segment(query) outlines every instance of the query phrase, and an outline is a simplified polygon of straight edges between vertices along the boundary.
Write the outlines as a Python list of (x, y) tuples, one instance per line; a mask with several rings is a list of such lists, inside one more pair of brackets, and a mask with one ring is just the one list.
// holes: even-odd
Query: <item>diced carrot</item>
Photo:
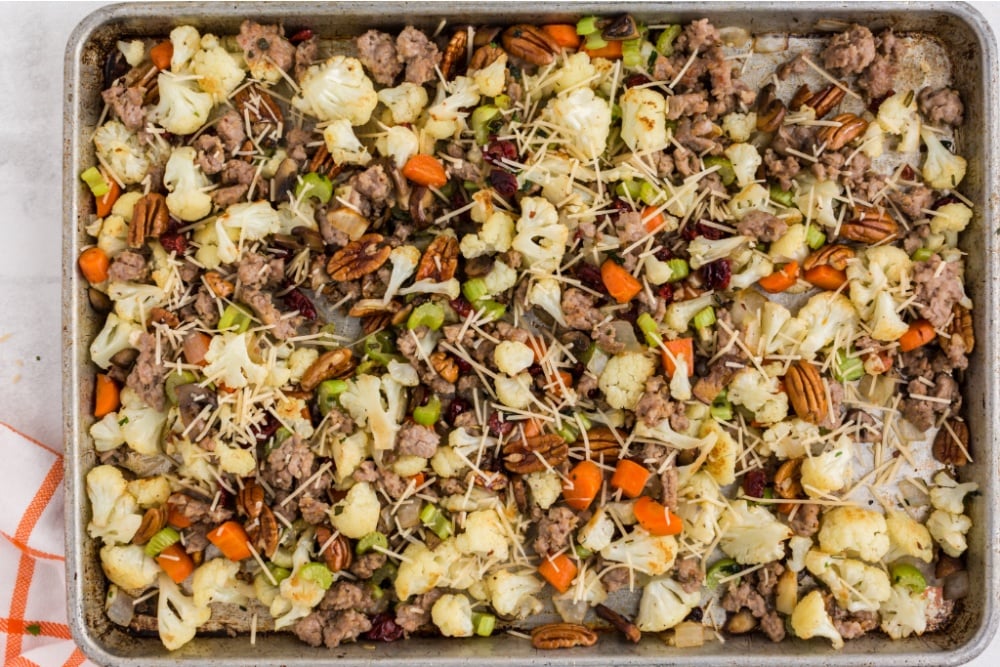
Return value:
[(534, 363), (541, 363), (547, 352), (547, 346), (541, 337), (533, 336), (529, 336), (527, 344), (532, 350), (534, 354)]
[(404, 177), (418, 184), (430, 187), (442, 187), (449, 181), (443, 165), (435, 158), (425, 154), (417, 154), (409, 158), (401, 171)]
[(116, 180), (104, 173), (104, 177), (109, 186), (109, 191), (102, 196), (95, 198), (96, 210), (96, 215), (101, 218), (105, 217), (110, 214), (113, 206), (121, 194), (121, 188)]
[(804, 279), (808, 282), (819, 288), (832, 291), (839, 289), (847, 282), (846, 272), (827, 265), (818, 265), (804, 272)]
[(798, 279), (799, 267), (798, 262), (793, 261), (786, 264), (779, 270), (759, 280), (758, 283), (765, 291), (772, 293), (779, 293), (784, 291), (795, 285)]
[(677, 367), (676, 362), (681, 358), (686, 359), (687, 375), (690, 377), (694, 375), (694, 364), (693, 337), (688, 337), (674, 340), (664, 341), (664, 345), (670, 353), (669, 355), (666, 351), (661, 350), (661, 354), (665, 371), (671, 379)]
[(620, 459), (610, 481), (611, 486), (621, 490), (628, 498), (635, 498), (640, 496), (650, 476), (650, 471), (643, 465), (627, 459)]
[(181, 512), (175, 509), (168, 509), (167, 523), (175, 528), (182, 529), (190, 527), (193, 524), (191, 520)]
[(647, 496), (642, 496), (634, 503), (633, 508), (636, 518), (640, 525), (651, 534), (656, 536), (675, 535), (680, 533), (683, 527), (682, 520), (660, 503)]
[(665, 219), (662, 213), (658, 209), (658, 207), (648, 206), (641, 211), (641, 219), (645, 221), (645, 228), (648, 233), (654, 233), (660, 229), (665, 223)]
[(183, 341), (183, 355), (187, 363), (198, 365), (205, 365), (205, 356), (210, 346), (211, 341), (211, 337), (205, 333), (192, 331), (186, 335)]
[(95, 401), (94, 416), (99, 419), (117, 410), (120, 405), (120, 391), (118, 385), (109, 375), (103, 374), (97, 374), (95, 388)]
[(193, 561), (183, 548), (180, 543), (175, 543), (162, 550), (155, 560), (168, 576), (176, 583), (181, 583), (195, 570)]
[(161, 70), (166, 70), (170, 68), (173, 51), (173, 45), (168, 39), (152, 47), (150, 51), (150, 57), (154, 65)]
[(564, 389), (571, 389), (573, 385), (573, 376), (567, 371), (560, 370), (557, 373), (559, 377), (558, 381), (555, 377), (551, 377), (550, 381), (550, 385), (553, 395), (557, 398), (563, 397), (564, 393)]
[(110, 261), (106, 253), (100, 248), (95, 246), (83, 251), (78, 259), (78, 263), (81, 271), (85, 278), (92, 284), (98, 284), (107, 280)]
[(936, 336), (936, 332), (930, 322), (925, 319), (919, 319), (910, 324), (909, 329), (898, 339), (899, 349), (903, 352), (907, 352), (920, 347), (934, 340)]
[(208, 533), (206, 538), (214, 545), (230, 560), (239, 561), (251, 557), (252, 553), (249, 547), (249, 537), (241, 524), (235, 521), (227, 521)]
[(578, 463), (569, 473), (568, 480), (563, 482), (563, 494), (565, 502), (573, 509), (584, 510), (588, 508), (600, 491), (603, 481), (603, 475), (599, 466), (591, 461), (585, 460)]
[(565, 554), (560, 554), (550, 558), (543, 558), (538, 568), (539, 574), (555, 588), (561, 593), (565, 593), (570, 587), (577, 573), (577, 565)]
[(592, 58), (599, 57), (609, 59), (616, 59), (622, 57), (622, 41), (608, 41), (605, 46), (594, 49), (589, 49), (584, 46), (581, 50), (586, 53)]
[(424, 472), (418, 472), (418, 473), (409, 477), (408, 480), (412, 480), (414, 483), (414, 488), (419, 488), (425, 483), (426, 479)]
[(565, 24), (550, 24), (542, 26), (542, 30), (550, 36), (555, 43), (564, 48), (575, 49), (579, 46), (580, 40), (580, 36), (577, 34), (575, 25)]
[(602, 280), (610, 295), (620, 304), (626, 303), (632, 300), (642, 289), (641, 283), (625, 269), (611, 259), (607, 259), (601, 266)]

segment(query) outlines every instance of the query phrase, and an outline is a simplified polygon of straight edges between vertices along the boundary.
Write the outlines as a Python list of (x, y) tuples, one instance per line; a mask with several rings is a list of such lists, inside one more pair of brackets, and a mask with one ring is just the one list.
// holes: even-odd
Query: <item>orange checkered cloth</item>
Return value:
[(3, 508), (0, 512), (0, 604), (0, 651), (5, 667), (46, 667), (87, 665), (93, 667), (73, 641), (67, 624), (65, 585), (63, 521), (63, 459), (60, 453), (0, 422), (0, 485)]

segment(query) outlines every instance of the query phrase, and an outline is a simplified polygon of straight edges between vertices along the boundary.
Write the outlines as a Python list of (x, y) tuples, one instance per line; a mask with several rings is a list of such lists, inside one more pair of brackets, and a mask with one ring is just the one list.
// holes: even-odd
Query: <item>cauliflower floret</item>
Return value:
[(250, 385), (258, 385), (264, 382), (268, 373), (266, 365), (255, 363), (249, 356), (247, 333), (224, 332), (213, 337), (205, 354), (206, 365), (204, 371), (207, 377), (216, 378), (231, 389), (237, 389)]
[(586, 82), (593, 85), (598, 72), (589, 55), (583, 52), (578, 52), (569, 56), (562, 61), (562, 65), (553, 73), (546, 74), (545, 79), (551, 83), (551, 89), (558, 93), (581, 86)]
[(529, 346), (517, 341), (503, 340), (496, 346), (493, 357), (498, 369), (510, 376), (514, 376), (524, 371), (534, 363), (534, 352)]
[(874, 159), (882, 156), (885, 151), (886, 136), (884, 131), (876, 121), (869, 124), (861, 139), (861, 151), (870, 158)]
[(850, 298), (855, 307), (868, 324), (874, 339), (884, 341), (895, 341), (907, 331), (908, 326), (897, 313), (897, 304), (906, 300), (909, 290), (909, 276), (912, 270), (912, 261), (902, 248), (890, 246), (878, 246), (869, 249), (847, 267), (847, 276), (849, 280)]
[(194, 78), (175, 75), (169, 72), (161, 72), (157, 77), (159, 97), (158, 105), (152, 110), (151, 119), (173, 134), (184, 135), (192, 134), (202, 127), (208, 120), (214, 103), (212, 95), (198, 89)]
[(734, 142), (746, 142), (756, 130), (756, 123), (757, 117), (756, 113), (752, 112), (746, 114), (733, 112), (723, 117), (722, 122), (722, 128), (724, 133)]
[(811, 443), (820, 441), (821, 437), (818, 426), (797, 418), (782, 421), (768, 428), (763, 434), (757, 448), (760, 455), (765, 457), (773, 455), (781, 459), (801, 458), (805, 456), (807, 445)]
[(936, 209), (933, 216), (930, 221), (930, 229), (933, 234), (940, 234), (946, 232), (952, 232), (959, 233), (965, 230), (973, 216), (973, 212), (971, 208), (965, 204), (960, 202), (956, 202), (943, 205)]
[[(97, 219), (95, 223), (96, 229), (97, 246), (103, 250), (110, 257), (114, 257), (127, 248), (127, 240), (128, 228), (127, 221), (120, 215), (114, 213), (102, 219)], [(88, 228), (88, 233), (91, 233), (91, 228)]]
[(643, 589), (638, 614), (635, 620), (638, 629), (647, 632), (658, 632), (672, 628), (685, 619), (690, 612), (698, 605), (701, 599), (700, 591), (686, 592), (680, 583), (668, 576), (650, 580)]
[(595, 95), (594, 91), (587, 87), (579, 87), (566, 94), (552, 99), (543, 111), (542, 118), (558, 127), (562, 133), (563, 144), (572, 155), (582, 160), (592, 161), (605, 151), (611, 124), (611, 110), (606, 101)]
[(107, 545), (100, 549), (100, 558), (102, 570), (110, 581), (123, 589), (131, 591), (139, 591), (154, 585), (161, 570), (153, 558), (145, 555), (144, 548), (138, 545), (123, 545), (119, 546)]
[(332, 458), (335, 464), (334, 471), (335, 480), (340, 484), (350, 478), (352, 474), (370, 454), (368, 444), (368, 436), (364, 430), (359, 430), (347, 437), (333, 440), (331, 444)]
[(503, 93), (506, 82), (507, 68), (507, 56), (504, 52), (496, 60), (486, 67), (473, 71), (471, 75), (475, 84), (483, 96), (491, 97), (495, 97)]
[(465, 531), (456, 537), (455, 543), (461, 553), (468, 554), (473, 554), (486, 558), (494, 558), (500, 561), (506, 561), (509, 555), (509, 547), (506, 537), (507, 533), (495, 509), (475, 511), (468, 514), (465, 521)]
[(172, 48), (170, 65), (170, 69), (175, 72), (181, 71), (199, 49), (201, 38), (196, 28), (192, 26), (180, 26), (171, 30), (169, 37)]
[(150, 163), (136, 135), (132, 133), (120, 122), (116, 120), (109, 120), (94, 133), (93, 141), (97, 155), (125, 185), (138, 183), (146, 176)]
[(929, 494), (931, 503), (934, 508), (954, 514), (961, 514), (965, 512), (964, 500), (966, 495), (978, 491), (978, 484), (973, 482), (964, 483), (960, 484), (946, 472), (942, 471), (937, 473), (933, 479), (935, 486), (931, 488)]
[(130, 342), (134, 335), (141, 333), (143, 328), (137, 323), (119, 318), (115, 313), (109, 313), (103, 327), (91, 343), (90, 350), (91, 359), (99, 368), (108, 369), (111, 364), (111, 358), (119, 352), (132, 346)]
[(713, 419), (706, 419), (702, 424), (698, 434), (701, 439), (711, 435), (715, 435), (715, 443), (704, 462), (704, 469), (715, 481), (720, 486), (731, 484), (735, 481), (735, 470), (737, 459), (740, 453), (740, 448), (730, 435), (728, 431)]
[(197, 221), (208, 215), (212, 209), (212, 198), (205, 190), (211, 183), (196, 163), (197, 151), (192, 146), (182, 146), (173, 150), (166, 164), (163, 179), (164, 185), (169, 193), (166, 198), (167, 208), (173, 216), (185, 221)]
[(813, 296), (798, 312), (795, 319), (802, 324), (807, 334), (798, 347), (803, 357), (810, 359), (821, 349), (831, 343), (836, 339), (845, 340), (855, 331), (858, 321), (858, 315), (848, 298), (841, 293), (825, 291)]
[(125, 442), (120, 426), (118, 422), (119, 418), (116, 412), (105, 415), (101, 420), (95, 422), (89, 430), (90, 435), (94, 441), (95, 450), (99, 452), (105, 452), (113, 450)]
[(792, 534), (789, 528), (764, 507), (750, 505), (744, 500), (737, 500), (732, 503), (724, 513), (719, 523), (722, 536), (719, 545), (723, 552), (740, 563), (746, 565), (765, 563), (780, 559), (784, 554), (784, 543)]
[(524, 478), (528, 485), (534, 503), (538, 505), (541, 509), (546, 510), (558, 500), (562, 490), (562, 480), (558, 474), (546, 470), (527, 474)]
[(711, 293), (706, 293), (692, 299), (688, 299), (671, 303), (666, 310), (664, 321), (667, 326), (676, 333), (684, 333), (688, 328), (690, 322), (698, 312), (709, 306), (714, 306), (715, 302)]
[(562, 290), (560, 282), (554, 278), (547, 276), (534, 281), (528, 290), (527, 301), (531, 305), (540, 307), (546, 312), (558, 323), (563, 326), (567, 326), (561, 304)]
[(485, 583), (491, 603), (498, 614), (508, 618), (523, 619), (540, 612), (543, 604), (535, 597), (544, 587), (544, 583), (529, 572), (515, 573), (508, 570), (498, 570), (486, 576)]
[[(272, 603), (270, 611), (275, 618), (275, 629), (279, 630), (292, 625), (298, 620), (308, 615), (312, 609), (322, 601), (326, 590), (319, 582), (309, 579), (301, 575), (301, 566), (307, 563), (297, 564), (291, 576), (280, 582), (279, 586), (280, 596)], [(293, 558), (300, 560), (298, 553)]]
[(394, 448), (400, 422), (405, 410), (405, 403), (403, 387), (389, 376), (378, 377), (363, 373), (348, 383), (348, 387), (340, 396), (341, 405), (347, 410), (357, 424), (362, 427), (367, 426), (372, 435), (373, 448), (377, 451), (384, 451)]
[(615, 525), (610, 513), (600, 506), (592, 516), (579, 530), (577, 534), (577, 543), (581, 546), (594, 552), (598, 552), (610, 545), (613, 539), (615, 529)]
[(115, 312), (120, 318), (141, 324), (146, 320), (152, 308), (163, 305), (168, 299), (167, 295), (159, 286), (129, 282), (113, 282), (108, 285), (107, 293), (114, 303), (115, 307)]
[(557, 210), (548, 200), (538, 197), (526, 197), (521, 200), (521, 215), (516, 224), (516, 234), (512, 242), (513, 249), (521, 253), (523, 266), (530, 267), (540, 272), (552, 272), (558, 268), (565, 252), (569, 236), (569, 229), (560, 222)]
[(824, 514), (818, 538), (821, 549), (829, 554), (857, 556), (868, 562), (877, 562), (889, 551), (890, 543), (885, 516), (876, 511), (854, 506), (841, 506), (830, 510)]
[(799, 222), (788, 226), (785, 234), (775, 241), (771, 243), (768, 249), (768, 255), (775, 262), (797, 261), (801, 265), (811, 251), (806, 241), (807, 237), (807, 227)]
[(645, 383), (655, 372), (655, 362), (651, 357), (639, 352), (622, 352), (612, 357), (607, 363), (598, 380), (598, 386), (605, 395), (605, 399), (612, 408), (632, 410), (644, 392)]
[[(263, 200), (250, 203), (240, 203), (229, 206), (216, 220), (220, 239), (224, 236), (231, 240), (231, 233), (237, 234), (235, 240), (248, 241), (254, 241), (263, 239), (267, 236), (278, 232), (281, 225), (281, 214), (274, 209), (268, 201)], [(236, 262), (239, 258), (239, 250), (232, 245), (232, 255), (228, 255), (220, 244), (220, 256), (224, 262)]]
[(806, 568), (805, 560), (807, 555), (812, 549), (813, 543), (812, 538), (808, 537), (794, 535), (788, 541), (788, 546), (790, 555), (786, 562), (787, 567), (794, 572), (798, 573)]
[(646, 153), (664, 148), (668, 143), (665, 117), (667, 102), (663, 95), (651, 88), (629, 87), (620, 98), (622, 124), (621, 129), (621, 138), (634, 153)]
[(515, 229), (515, 222), (505, 211), (497, 210), (485, 219), (478, 233), (464, 235), (459, 246), (463, 256), (470, 259), (484, 255), (505, 252), (510, 249), (514, 239)]
[(737, 183), (741, 188), (749, 185), (755, 181), (756, 173), (758, 168), (762, 162), (762, 158), (756, 147), (746, 143), (734, 143), (724, 150), (724, 154), (730, 159)]
[(217, 441), (215, 447), (214, 453), (219, 461), (219, 466), (222, 472), (232, 474), (241, 477), (247, 476), (254, 472), (257, 466), (257, 462), (253, 451), (234, 446), (230, 446), (221, 441)]
[(420, 144), (417, 134), (408, 127), (394, 125), (388, 129), (385, 136), (376, 140), (376, 145), (380, 153), (391, 158), (398, 169), (402, 169), (410, 158), (419, 152)]
[[(201, 48), (194, 54), (189, 66), (190, 73), (198, 77), (198, 84), (201, 90), (211, 95), (215, 103), (222, 103), (238, 87), (245, 77), (245, 73), (236, 58), (219, 45), (218, 39), (212, 35), (205, 35), (201, 41)], [(172, 68), (173, 72), (178, 72), (177, 68)]]
[(161, 438), (166, 419), (166, 413), (158, 411), (149, 405), (131, 388), (126, 387), (121, 390), (120, 398), (122, 406), (118, 412), (118, 419), (123, 437), (127, 445), (139, 454), (150, 455), (159, 454)]
[(323, 138), (330, 155), (337, 164), (350, 164), (365, 165), (370, 162), (371, 156), (366, 147), (356, 137), (349, 120), (342, 118), (330, 122), (323, 130)]
[(516, 284), (518, 277), (517, 271), (502, 261), (496, 261), (490, 271), (483, 278), (488, 296), (498, 294), (506, 291), (511, 288)]
[(599, 552), (605, 560), (627, 564), (637, 571), (654, 576), (662, 575), (669, 571), (672, 567), (678, 551), (677, 540), (672, 536), (653, 536), (640, 527), (635, 527), (632, 532), (611, 543)]
[(354, 126), (362, 125), (368, 122), (378, 102), (378, 96), (371, 81), (364, 73), (362, 63), (354, 58), (336, 55), (317, 65), (310, 66), (299, 82), (301, 92), (292, 101), (292, 105), (304, 112), (324, 121), (346, 119)]
[(196, 605), (192, 599), (183, 594), (178, 587), (165, 573), (161, 573), (158, 578), (157, 627), (160, 640), (168, 650), (176, 650), (194, 638), (198, 627), (208, 621), (211, 616), (210, 608)]
[(774, 272), (774, 265), (766, 254), (748, 248), (742, 248), (731, 258), (732, 274), (730, 280), (730, 289), (741, 289), (749, 287), (757, 283), (760, 279), (769, 275)]
[(811, 574), (828, 586), (840, 607), (852, 612), (867, 611), (877, 611), (880, 603), (888, 599), (891, 592), (889, 577), (884, 570), (855, 559), (845, 558), (836, 558), (814, 548), (807, 553), (805, 560), (806, 567)]
[(127, 42), (119, 40), (116, 45), (119, 51), (131, 67), (135, 67), (142, 63), (145, 55), (145, 46), (142, 40), (136, 39)]
[(397, 292), (402, 284), (416, 271), (421, 257), (420, 251), (412, 245), (405, 245), (394, 248), (390, 253), (389, 260), (392, 265), (391, 272), (383, 299), (383, 303), (388, 303)]
[(359, 482), (351, 487), (345, 498), (331, 507), (328, 512), (332, 526), (345, 536), (354, 539), (358, 539), (376, 530), (378, 523), (381, 507), (378, 496), (370, 484), (366, 482)]
[(902, 639), (913, 634), (922, 635), (926, 629), (927, 620), (928, 590), (921, 593), (915, 593), (900, 585), (894, 585), (891, 590), (891, 596), (881, 604), (879, 611), (881, 618), (880, 628), (893, 639)]
[(432, 589), (442, 578), (448, 570), (447, 564), (438, 561), (433, 552), (422, 543), (411, 543), (403, 553), (404, 559), (400, 562), (394, 584), (395, 591), (398, 599), (404, 601), (413, 595), (420, 595)]
[(387, 107), (392, 115), (392, 119), (396, 125), (407, 123), (415, 123), (428, 102), (427, 90), (422, 86), (409, 82), (405, 82), (396, 87), (380, 89), (377, 94), (377, 99)]
[(876, 120), (879, 127), (887, 133), (901, 137), (896, 149), (899, 153), (912, 153), (919, 150), (919, 139), (921, 132), (921, 123), (916, 98), (912, 90), (897, 93), (885, 99), (879, 107)]
[(297, 347), (288, 357), (287, 364), (290, 371), (289, 383), (293, 384), (297, 384), (306, 370), (318, 359), (319, 353), (316, 348), (306, 347)]
[(939, 139), (936, 132), (928, 128), (922, 128), (919, 133), (927, 149), (927, 153), (922, 169), (923, 179), (933, 188), (943, 190), (955, 190), (963, 179), (966, 173), (967, 163), (963, 157), (951, 153)]
[(172, 490), (168, 479), (163, 474), (145, 478), (138, 478), (129, 482), (127, 486), (128, 492), (134, 496), (140, 508), (145, 509), (158, 506), (166, 503)]
[(972, 523), (968, 516), (936, 509), (931, 514), (926, 523), (927, 530), (944, 552), (953, 557), (960, 557), (967, 549), (966, 533), (970, 530)]
[(240, 580), (236, 576), (240, 570), (240, 563), (224, 558), (215, 558), (201, 564), (194, 572), (192, 576), (192, 587), (194, 604), (200, 607), (208, 606), (211, 602), (217, 602), (240, 605), (246, 604), (250, 591), (250, 585)]
[(843, 189), (838, 182), (830, 180), (817, 181), (814, 177), (809, 176), (800, 178), (799, 187), (794, 199), (795, 205), (810, 220), (826, 227), (835, 227), (837, 223), (837, 216), (834, 209), (835, 199), (842, 195)]
[(682, 519), (684, 527), (683, 534), (686, 540), (703, 545), (708, 545), (713, 543), (717, 535), (716, 529), (725, 505), (717, 484), (708, 473), (699, 471), (692, 475), (684, 486), (680, 490), (677, 511), (677, 515)]
[(445, 594), (435, 602), (431, 610), (431, 619), (445, 637), (471, 637), (474, 633), (470, 600), (464, 594)]
[(727, 206), (728, 210), (735, 220), (739, 221), (752, 210), (759, 210), (767, 212), (771, 212), (770, 195), (769, 190), (758, 183), (753, 183), (741, 189), (737, 194), (732, 196)]
[(791, 615), (791, 626), (796, 636), (802, 639), (809, 639), (815, 637), (824, 637), (831, 640), (833, 648), (842, 649), (844, 644), (843, 639), (835, 627), (831, 618), (826, 611), (822, 593), (818, 590), (813, 590), (797, 603)]
[(887, 531), (890, 541), (890, 550), (885, 557), (886, 561), (891, 562), (907, 556), (920, 559), (927, 563), (933, 561), (933, 541), (927, 528), (902, 511), (889, 511), (886, 516)]
[(733, 378), (728, 388), (728, 398), (732, 403), (743, 406), (754, 413), (755, 420), (762, 424), (774, 424), (784, 419), (788, 413), (788, 395), (780, 390), (778, 378), (765, 376), (755, 368), (745, 368), (738, 372)]
[(834, 447), (817, 456), (807, 457), (801, 464), (801, 484), (807, 495), (814, 498), (820, 498), (832, 492), (842, 489), (847, 483), (853, 468), (852, 441), (849, 436), (843, 435), (837, 441)]
[(700, 235), (691, 241), (688, 247), (691, 268), (696, 269), (723, 258), (727, 258), (736, 253), (753, 240), (748, 237), (739, 235), (715, 240)]
[(502, 404), (515, 409), (523, 409), (528, 407), (532, 402), (531, 388), (532, 384), (532, 376), (525, 371), (513, 377), (506, 377), (500, 376), (495, 379), (495, 388), (497, 397)]
[(424, 130), (429, 136), (439, 140), (454, 136), (463, 129), (468, 112), (463, 110), (476, 106), (479, 102), (480, 93), (472, 78), (458, 76), (446, 86), (439, 86), (437, 98), (427, 111), (428, 117)]

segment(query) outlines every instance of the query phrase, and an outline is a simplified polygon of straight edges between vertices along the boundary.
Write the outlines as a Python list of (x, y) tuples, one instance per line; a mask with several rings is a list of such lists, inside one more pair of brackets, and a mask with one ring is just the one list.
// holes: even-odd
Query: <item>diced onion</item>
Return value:
[(698, 647), (704, 645), (704, 627), (699, 623), (686, 621), (677, 625), (674, 630), (674, 645), (678, 648)]

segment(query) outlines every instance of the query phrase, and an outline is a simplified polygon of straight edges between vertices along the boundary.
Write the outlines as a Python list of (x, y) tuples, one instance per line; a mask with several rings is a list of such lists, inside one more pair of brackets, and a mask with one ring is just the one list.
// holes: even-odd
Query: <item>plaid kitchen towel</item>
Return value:
[(5, 667), (44, 667), (92, 665), (72, 640), (66, 617), (63, 523), (63, 461), (60, 453), (22, 434), (5, 424), (0, 423), (0, 494), (4, 501), (0, 517), (0, 582), (0, 650)]

